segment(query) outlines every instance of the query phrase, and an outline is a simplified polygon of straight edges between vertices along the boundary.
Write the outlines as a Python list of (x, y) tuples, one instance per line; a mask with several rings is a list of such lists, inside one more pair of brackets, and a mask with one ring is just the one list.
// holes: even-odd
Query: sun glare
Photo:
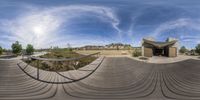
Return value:
[(42, 26), (35, 26), (33, 29), (34, 34), (38, 36), (38, 37), (44, 35), (45, 34), (44, 29)]

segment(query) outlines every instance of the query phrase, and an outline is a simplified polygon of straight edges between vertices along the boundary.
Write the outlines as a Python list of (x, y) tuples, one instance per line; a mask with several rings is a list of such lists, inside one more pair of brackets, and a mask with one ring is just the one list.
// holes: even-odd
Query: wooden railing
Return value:
[[(73, 70), (83, 71), (85, 70), (78, 70), (77, 65), (78, 62), (82, 59), (84, 59), (88, 57), (94, 57), (94, 56), (98, 58), (100, 57), (100, 52), (96, 53), (82, 56), (75, 58), (63, 58), (59, 59), (53, 58), (43, 58), (31, 56), (30, 56), (23, 59), (31, 60), (35, 60), (37, 62), (37, 66), (33, 66), (36, 67), (36, 75), (37, 73), (36, 77), (33, 75), (32, 75), (25, 70), (28, 67), (30, 67), (30, 65), (28, 62), (23, 68), (21, 64), (24, 62), (22, 62), (18, 63), (19, 68), (27, 75), (32, 78), (39, 81), (47, 83), (58, 84), (70, 83), (78, 81), (83, 79), (89, 76), (96, 71), (96, 70), (100, 65), (102, 63), (103, 59), (96, 65), (95, 69), (91, 70), (86, 70), (91, 72), (88, 73), (88, 74), (77, 79), (74, 79), (70, 77), (66, 76), (65, 76), (58, 71), (54, 70), (56, 71), (45, 71), (39, 68), (39, 62), (41, 61), (45, 61), (56, 62), (55, 64), (61, 63), (64, 62), (70, 62), (67, 64), (72, 64), (69, 66), (73, 67)], [(54, 81), (47, 81), (40, 78), (43, 72), (50, 73), (56, 73), (58, 76), (69, 80), (69, 81), (60, 82)], [(56, 64), (55, 66), (57, 66)]]

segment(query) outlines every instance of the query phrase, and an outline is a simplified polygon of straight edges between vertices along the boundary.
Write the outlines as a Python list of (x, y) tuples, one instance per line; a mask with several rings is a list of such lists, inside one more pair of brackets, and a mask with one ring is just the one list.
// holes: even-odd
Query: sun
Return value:
[(40, 25), (33, 27), (33, 31), (35, 35), (39, 37), (45, 34), (45, 30), (44, 27), (43, 27)]

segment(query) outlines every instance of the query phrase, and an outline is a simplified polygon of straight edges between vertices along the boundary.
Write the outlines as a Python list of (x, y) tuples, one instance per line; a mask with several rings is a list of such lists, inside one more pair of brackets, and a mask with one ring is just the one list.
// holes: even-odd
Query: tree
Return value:
[(67, 49), (68, 51), (72, 51), (71, 45), (68, 43), (67, 45)]
[(29, 56), (30, 55), (34, 53), (34, 49), (33, 45), (29, 44), (26, 46), (26, 52)]
[(188, 51), (185, 46), (182, 46), (179, 51), (181, 53), (186, 53)]
[(18, 54), (17, 55), (21, 53), (22, 49), (22, 45), (18, 43), (20, 42), (17, 41), (16, 42), (12, 44), (11, 49), (12, 47), (12, 51), (14, 54)]
[(200, 54), (200, 45), (199, 43), (196, 47), (195, 52), (196, 50), (196, 53)]
[(3, 52), (3, 50), (1, 46), (0, 47), (0, 56)]

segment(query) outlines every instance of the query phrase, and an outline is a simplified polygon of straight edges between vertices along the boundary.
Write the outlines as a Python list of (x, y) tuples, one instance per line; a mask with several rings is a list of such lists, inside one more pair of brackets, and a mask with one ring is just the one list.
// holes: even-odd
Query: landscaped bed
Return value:
[(139, 57), (139, 59), (144, 60), (148, 60), (148, 58), (146, 57)]
[[(74, 70), (82, 67), (90, 63), (96, 59), (97, 57), (92, 56), (88, 56), (84, 57), (82, 56), (85, 56), (69, 50), (52, 50), (52, 51), (46, 54), (39, 57), (40, 58), (55, 59), (59, 60), (57, 59), (68, 59), (79, 58), (81, 59), (71, 60), (56, 61), (50, 60), (38, 60), (32, 59), (27, 60), (29, 59), (23, 60), (30, 65), (43, 70), (52, 71), (63, 71)], [(81, 58), (82, 57), (84, 58)]]

